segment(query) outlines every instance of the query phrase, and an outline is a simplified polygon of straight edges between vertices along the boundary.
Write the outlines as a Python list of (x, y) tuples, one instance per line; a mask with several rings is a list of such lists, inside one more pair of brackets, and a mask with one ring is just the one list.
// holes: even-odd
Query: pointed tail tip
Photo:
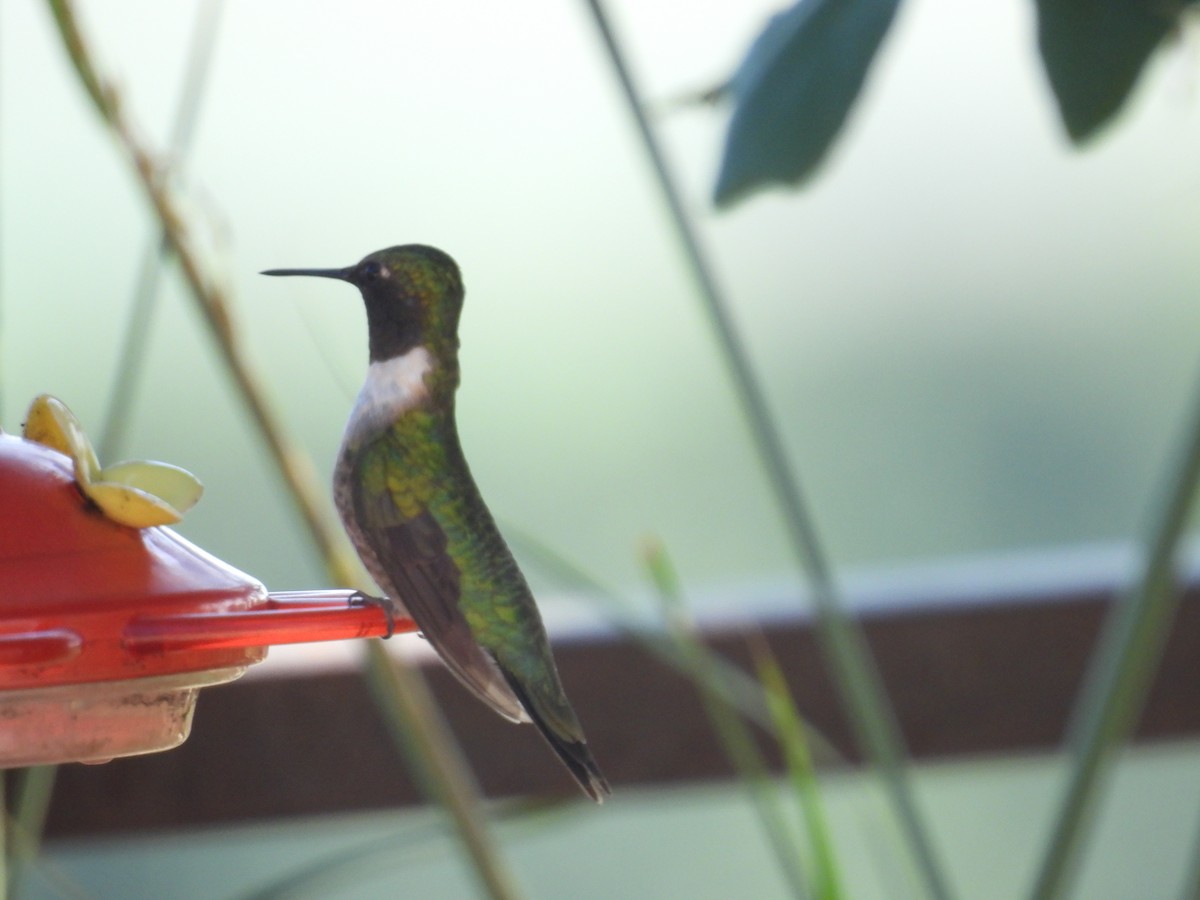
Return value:
[(595, 783), (584, 788), (595, 803), (599, 804), (603, 804), (606, 798), (610, 797), (612, 793), (610, 785), (604, 777), (600, 776)]
[(602, 804), (605, 798), (611, 795), (611, 787), (599, 768), (586, 742), (580, 733), (578, 738), (563, 736), (547, 722), (522, 685), (514, 677), (504, 672), (508, 682), (535, 726), (584, 792), (598, 804)]
[(605, 798), (611, 795), (611, 787), (602, 773), (586, 742), (582, 739), (566, 738), (559, 734), (544, 721), (533, 708), (526, 704), (535, 725), (583, 791), (594, 801), (599, 804), (603, 803)]
[(584, 792), (599, 805), (612, 793), (610, 785), (602, 773), (585, 742), (564, 740), (543, 728), (542, 732), (551, 746)]
[(599, 770), (586, 745), (580, 745), (590, 764), (583, 772), (578, 772), (568, 763), (568, 768), (586, 794), (597, 804), (603, 804), (604, 800), (612, 795), (612, 790), (607, 780)]

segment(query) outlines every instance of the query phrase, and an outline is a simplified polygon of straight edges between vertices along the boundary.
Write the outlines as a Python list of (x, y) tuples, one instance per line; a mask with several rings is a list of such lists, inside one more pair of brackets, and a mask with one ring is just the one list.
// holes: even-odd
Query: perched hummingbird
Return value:
[(599, 802), (611, 791), (586, 744), (580, 724), (565, 695), (551, 653), (547, 635), (530, 590), (478, 490), (461, 449), (455, 418), (455, 393), (459, 383), (457, 327), (465, 294), (459, 269), (450, 255), (426, 245), (404, 245), (372, 253), (355, 265), (340, 269), (276, 269), (262, 274), (280, 276), (304, 275), (339, 279), (358, 287), (365, 303), (369, 330), (369, 368), (345, 431), (334, 474), (334, 497), (341, 519), (368, 572), (393, 602), (403, 605), (451, 671), (483, 701), (512, 722), (533, 722), (589, 797)]

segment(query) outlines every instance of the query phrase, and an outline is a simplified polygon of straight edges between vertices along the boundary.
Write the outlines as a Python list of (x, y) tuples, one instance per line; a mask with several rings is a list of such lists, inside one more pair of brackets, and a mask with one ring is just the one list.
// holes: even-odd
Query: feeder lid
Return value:
[(132, 529), (109, 520), (83, 498), (67, 456), (31, 441), (0, 433), (0, 514), (4, 521), (0, 551), (0, 690), (152, 676), (172, 673), (246, 666), (265, 657), (264, 647), (243, 647), (170, 654), (128, 653), (121, 637), (130, 621), (138, 616), (243, 610), (266, 602), (263, 585), (206, 553), (167, 528)]
[(130, 473), (141, 479), (166, 475), (173, 488), (200, 489), (192, 476), (160, 463), (123, 464), (100, 471), (90, 447), (70, 412), (58, 403), (56, 425), (65, 422), (72, 456), (37, 442), (0, 433), (0, 721), (0, 767), (78, 760), (95, 761), (174, 747), (187, 738), (198, 688), (236, 678), (250, 665), (265, 658), (269, 644), (379, 636), (416, 629), (411, 620), (396, 617), (392, 608), (345, 590), (268, 594), (262, 584), (201, 550), (165, 526), (133, 527), (130, 523), (178, 519), (178, 508), (136, 495), (128, 504)]

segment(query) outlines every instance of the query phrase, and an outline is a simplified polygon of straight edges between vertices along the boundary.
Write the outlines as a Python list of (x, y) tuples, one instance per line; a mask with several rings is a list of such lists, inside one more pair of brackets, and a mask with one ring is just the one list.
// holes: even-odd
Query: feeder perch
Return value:
[(81, 491), (71, 457), (41, 444), (0, 432), (0, 767), (79, 761), (92, 762), (175, 747), (188, 737), (199, 688), (234, 680), (266, 656), (268, 645), (379, 636), (416, 629), (411, 621), (390, 622), (380, 605), (358, 603), (350, 590), (270, 594), (259, 582), (196, 547), (166, 526), (132, 528), (107, 518)]

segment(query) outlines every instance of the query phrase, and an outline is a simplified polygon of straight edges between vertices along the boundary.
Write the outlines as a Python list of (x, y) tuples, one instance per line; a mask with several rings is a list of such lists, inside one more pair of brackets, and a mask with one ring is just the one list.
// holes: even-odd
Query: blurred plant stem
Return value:
[(665, 157), (647, 117), (644, 104), (600, 0), (586, 0), (648, 156), (702, 302), (712, 326), (761, 461), (784, 521), (797, 562), (808, 576), (817, 613), (818, 634), (860, 747), (881, 775), (910, 853), (931, 897), (942, 898), (950, 896), (912, 792), (905, 768), (905, 749), (882, 683), (858, 626), (841, 607), (830, 566), (821, 545), (764, 394), (729, 313), (728, 304), (712, 270)]
[(746, 635), (774, 724), (778, 741), (784, 753), (785, 767), (798, 802), (809, 841), (812, 863), (813, 892), (821, 900), (836, 900), (843, 896), (826, 815), (820, 796), (803, 720), (788, 689), (783, 672), (763, 633), (755, 629)]
[[(38, 856), (47, 813), (57, 770), (57, 766), (35, 766), (13, 771), (11, 813), (5, 815), (7, 838), (4, 857), (8, 867), (4, 880), (10, 896), (14, 900), (21, 895), (21, 885), (27, 869)], [(4, 782), (3, 773), (0, 773), (0, 783)], [(1, 801), (0, 809), (6, 809)]]
[(662, 545), (655, 540), (645, 546), (643, 554), (644, 565), (657, 592), (668, 632), (686, 662), (686, 669), (698, 692), (714, 731), (747, 790), (765, 835), (793, 896), (803, 898), (810, 897), (809, 885), (797, 848), (798, 844), (780, 808), (768, 768), (750, 730), (718, 686), (721, 672), (713, 663), (716, 656), (697, 636), (694, 624), (688, 614), (677, 575)]
[[(171, 247), (161, 228), (153, 236), (144, 248), (119, 358), (97, 449), (100, 459), (114, 460), (119, 458), (143, 368), (153, 315), (157, 306), (158, 284)], [(167, 152), (174, 163), (173, 174), (178, 178), (187, 160), (216, 44), (216, 37), (225, 0), (204, 0), (197, 7), (183, 83)]]
[(167, 185), (167, 175), (136, 136), (116, 90), (101, 79), (87, 51), (77, 25), (70, 0), (47, 0), (71, 61), (99, 115), (112, 130), (121, 149), (126, 153), (160, 223), (166, 244), (174, 254), (198, 308), (215, 341), (219, 353), (288, 488), (290, 494), (333, 579), (340, 584), (355, 585), (359, 572), (347, 545), (326, 517), (313, 467), (306, 456), (293, 446), (268, 401), (238, 342), (230, 315), (227, 293), (205, 269), (191, 243), (188, 227)]
[(407, 750), (411, 770), (427, 796), (441, 803), (447, 810), (458, 810), (459, 835), (477, 864), (476, 873), (489, 896), (497, 898), (515, 898), (520, 896), (515, 880), (504, 863), (481, 815), (472, 814), (478, 807), (478, 791), (468, 765), (443, 718), (439, 713), (425, 680), (410, 667), (395, 664), (380, 641), (374, 640), (367, 643), (367, 681), (379, 709), (395, 712), (384, 717), (395, 741)]
[[(583, 594), (602, 604), (605, 622), (625, 638), (641, 647), (650, 655), (685, 676), (691, 675), (692, 667), (687, 655), (671, 637), (663, 635), (661, 628), (638, 621), (623, 603), (621, 596), (570, 560), (540, 540), (507, 523), (503, 529), (521, 556), (542, 570), (542, 574), (564, 591)], [(717, 655), (710, 655), (709, 665), (720, 675), (708, 686), (743, 717), (764, 730), (771, 731), (774, 726), (772, 714), (764, 697), (762, 685), (741, 669)], [(815, 748), (815, 756), (825, 763), (844, 763), (845, 759), (835, 746), (813, 726), (805, 723), (810, 742)]]
[(9, 892), (8, 888), (10, 877), (10, 838), (12, 827), (7, 805), (6, 774), (0, 769), (0, 900), (8, 900)]
[(1192, 404), (1189, 429), (1151, 514), (1143, 549), (1141, 575), (1124, 596), (1114, 603), (1092, 657), (1084, 687), (1076, 703), (1068, 739), (1074, 763), (1033, 890), (1033, 897), (1046, 900), (1064, 895), (1073, 874), (1080, 847), (1092, 828), (1098, 792), (1105, 783), (1116, 745), (1126, 740), (1142, 709), (1182, 595), (1176, 583), (1175, 566), (1179, 542), (1188, 525), (1200, 475), (1200, 387)]
[[(379, 866), (396, 865), (396, 851), (401, 848), (419, 864), (427, 865), (438, 852), (444, 830), (439, 822), (405, 817), (405, 824), (379, 837), (367, 838), (353, 845), (316, 856), (304, 867), (287, 871), (278, 877), (229, 900), (293, 900), (320, 896), (339, 897), (359, 881), (363, 868), (376, 871)], [(504, 823), (509, 839), (525, 836), (544, 836), (581, 815), (585, 807), (576, 800), (551, 800), (532, 798), (498, 802), (490, 812), (493, 823)]]
[(1200, 900), (1200, 819), (1198, 819), (1193, 837), (1191, 859), (1186, 868), (1183, 887), (1179, 900)]
[[(166, 173), (137, 137), (116, 91), (101, 77), (86, 48), (70, 0), (47, 0), (70, 60), (99, 115), (110, 128), (129, 159), (157, 217), (166, 246), (172, 251), (226, 366), (235, 383), (334, 582), (351, 587), (364, 583), (361, 571), (341, 533), (331, 523), (309, 459), (290, 441), (238, 342), (225, 291), (205, 269), (191, 243), (187, 225), (168, 186)], [(436, 712), (417, 686), (420, 674), (394, 666), (378, 642), (370, 642), (370, 669), (378, 692), (398, 701), (381, 709), (393, 733), (406, 732), (421, 737), (399, 742), (424, 787), (439, 782), (430, 799), (443, 800), (481, 883), (494, 898), (518, 896), (485, 824), (473, 783)]]

